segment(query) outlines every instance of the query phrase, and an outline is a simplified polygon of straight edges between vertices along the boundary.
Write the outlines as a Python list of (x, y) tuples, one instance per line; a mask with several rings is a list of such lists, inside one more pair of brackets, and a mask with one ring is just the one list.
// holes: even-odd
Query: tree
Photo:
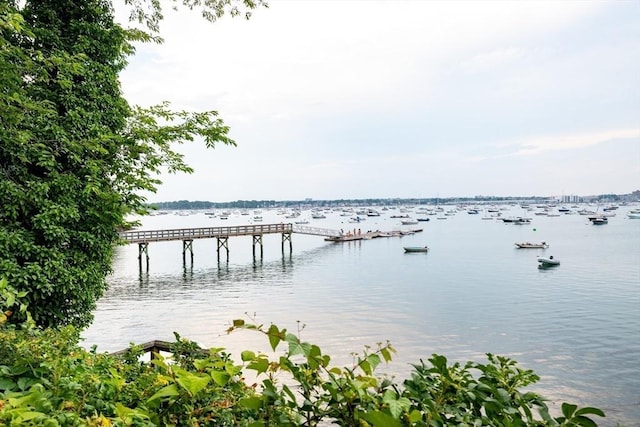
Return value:
[[(126, 0), (135, 18), (149, 30), (126, 29), (114, 22), (111, 0), (28, 0), (21, 8), (16, 0), (0, 4), (0, 233), (0, 275), (7, 277), (14, 287), (26, 293), (35, 323), (42, 326), (70, 324), (80, 327), (89, 326), (96, 303), (107, 287), (105, 279), (110, 271), (114, 245), (118, 243), (118, 229), (126, 224), (125, 217), (132, 212), (143, 212), (145, 200), (140, 190), (154, 191), (160, 182), (157, 176), (163, 168), (171, 172), (191, 172), (180, 155), (173, 150), (172, 144), (202, 139), (209, 148), (217, 143), (236, 145), (228, 136), (228, 129), (214, 111), (200, 112), (171, 111), (167, 103), (146, 108), (130, 106), (122, 96), (118, 76), (126, 65), (126, 58), (134, 52), (133, 41), (157, 41), (158, 23), (162, 16), (158, 1)], [(206, 19), (214, 20), (227, 10), (234, 15), (240, 12), (230, 0), (212, 1), (184, 0), (183, 4), (191, 8), (201, 6)], [(253, 1), (244, 0), (247, 9), (257, 7)], [(21, 321), (18, 313), (13, 321)]]

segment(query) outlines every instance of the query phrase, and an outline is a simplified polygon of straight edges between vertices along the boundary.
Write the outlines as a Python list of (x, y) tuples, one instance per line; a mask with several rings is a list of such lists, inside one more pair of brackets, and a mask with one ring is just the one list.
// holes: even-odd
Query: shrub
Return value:
[[(527, 426), (542, 425), (565, 426), (596, 426), (590, 415), (605, 416), (599, 409), (563, 404), (561, 417), (551, 417), (541, 396), (523, 389), (539, 379), (532, 371), (520, 369), (512, 359), (488, 354), (488, 363), (448, 364), (444, 356), (436, 355), (415, 365), (411, 376), (400, 385), (375, 375), (375, 369), (381, 362), (390, 362), (395, 349), (388, 343), (365, 348), (350, 367), (335, 367), (318, 346), (300, 340), (299, 336), (271, 324), (268, 328), (235, 320), (228, 331), (253, 330), (265, 335), (274, 351), (273, 356), (246, 350), (240, 354), (241, 364), (236, 363), (222, 348), (205, 350), (176, 334), (171, 357), (155, 354), (150, 361), (143, 361), (141, 347), (133, 345), (121, 356), (97, 352), (95, 347), (88, 351), (79, 346), (79, 334), (73, 326), (44, 329), (35, 327), (33, 322), (17, 325), (7, 322), (14, 308), (25, 311), (24, 295), (15, 291), (3, 279), (0, 283), (0, 306), (4, 314), (0, 321), (0, 425), (75, 426), (200, 426), (205, 425), (228, 426), (333, 425), (350, 426), (441, 426), (450, 425)], [(248, 370), (256, 374), (260, 383), (249, 387), (241, 376)]]

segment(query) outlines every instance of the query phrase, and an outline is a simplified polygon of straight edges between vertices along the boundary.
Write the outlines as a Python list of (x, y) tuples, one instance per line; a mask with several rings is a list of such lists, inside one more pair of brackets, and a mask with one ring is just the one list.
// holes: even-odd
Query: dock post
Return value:
[(138, 256), (139, 264), (139, 270), (142, 271), (142, 265), (143, 263), (142, 256), (144, 253), (146, 260), (146, 268), (147, 272), (149, 269), (149, 265), (148, 242), (142, 242), (138, 244), (139, 246), (139, 252)]
[(190, 257), (192, 262), (193, 262), (193, 251), (192, 246), (193, 240), (191, 239), (187, 239), (189, 240), (183, 240), (183, 249), (182, 253), (183, 259), (183, 264), (187, 263), (186, 262), (186, 255), (187, 249), (190, 253)]
[(223, 248), (226, 250), (226, 258), (228, 262), (229, 260), (228, 237), (228, 236), (218, 236), (217, 238), (216, 236), (217, 242), (217, 257), (218, 263), (220, 260), (220, 249)]
[(285, 242), (288, 241), (289, 242), (290, 256), (292, 252), (292, 233), (290, 232), (283, 232), (282, 235), (282, 240), (281, 245), (282, 253), (284, 256), (285, 248), (284, 250)]
[(262, 236), (261, 234), (259, 235), (253, 235), (253, 241), (252, 245), (253, 255), (254, 259), (256, 256), (255, 252), (256, 244), (257, 242), (260, 246), (260, 256), (262, 259), (263, 255), (263, 251)]

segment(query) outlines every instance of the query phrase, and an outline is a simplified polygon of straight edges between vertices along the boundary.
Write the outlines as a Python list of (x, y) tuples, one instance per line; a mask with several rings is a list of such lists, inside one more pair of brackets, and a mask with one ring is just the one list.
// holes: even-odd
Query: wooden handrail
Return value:
[(286, 233), (290, 233), (294, 232), (292, 223), (281, 223), (277, 224), (268, 224), (216, 227), (191, 228), (156, 230), (140, 230), (128, 231), (119, 233), (120, 238), (126, 243), (140, 243), (177, 240), (188, 240), (206, 238), (259, 235), (267, 234)]
[[(144, 354), (151, 353), (151, 359), (154, 359), (156, 354), (159, 354), (162, 350), (162, 352), (166, 352), (173, 353), (173, 347), (175, 343), (166, 341), (158, 340), (152, 340), (136, 346), (140, 346)], [(122, 356), (126, 354), (132, 349), (127, 348), (121, 350), (110, 353), (110, 355), (115, 356)], [(209, 354), (209, 350), (205, 349), (198, 349), (197, 352), (201, 355), (205, 356)]]

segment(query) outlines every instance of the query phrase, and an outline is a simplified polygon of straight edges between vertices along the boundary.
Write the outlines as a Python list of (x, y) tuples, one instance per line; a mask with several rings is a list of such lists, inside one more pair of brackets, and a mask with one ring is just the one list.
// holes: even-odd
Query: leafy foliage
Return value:
[[(242, 16), (246, 19), (250, 19), (253, 10), (259, 7), (268, 7), (268, 3), (264, 0), (171, 0), (170, 4), (176, 11), (180, 5), (190, 10), (198, 9), (202, 17), (210, 22), (214, 22), (226, 14), (233, 16)], [(159, 32), (159, 25), (163, 18), (163, 12), (162, 3), (157, 0), (124, 0), (125, 4), (130, 6), (130, 20), (142, 24), (149, 30), (153, 32)]]
[[(445, 426), (450, 425), (517, 426), (549, 425), (556, 426), (593, 426), (597, 424), (587, 415), (605, 416), (601, 410), (589, 407), (580, 409), (575, 405), (563, 404), (563, 417), (552, 418), (542, 397), (535, 393), (522, 390), (540, 379), (532, 371), (519, 368), (516, 362), (508, 358), (487, 354), (487, 364), (469, 362), (462, 367), (458, 362), (448, 366), (446, 357), (434, 354), (426, 363), (415, 364), (412, 376), (400, 385), (374, 375), (375, 368), (382, 362), (390, 362), (395, 351), (389, 343), (380, 343), (373, 349), (366, 347), (361, 355), (355, 355), (353, 367), (331, 367), (329, 355), (323, 355), (319, 347), (302, 341), (295, 335), (272, 324), (266, 329), (261, 325), (247, 324), (242, 320), (235, 320), (228, 332), (240, 329), (254, 330), (266, 335), (274, 352), (283, 343), (288, 349), (271, 361), (266, 355), (246, 351), (241, 354), (246, 368), (265, 378), (261, 382), (262, 397), (256, 396), (246, 403), (262, 409), (266, 426), (274, 419), (270, 412), (284, 407), (289, 409), (286, 423), (309, 426), (321, 425), (328, 422), (345, 426)], [(285, 420), (278, 419), (273, 425), (283, 424)]]
[[(118, 76), (125, 66), (127, 56), (134, 52), (132, 41), (153, 41), (152, 36), (138, 30), (126, 30), (114, 22), (110, 0), (32, 0), (18, 8), (18, 2), (0, 2), (0, 200), (0, 274), (8, 278), (14, 287), (26, 292), (35, 323), (45, 326), (70, 324), (83, 327), (89, 324), (95, 303), (106, 288), (105, 276), (110, 272), (114, 245), (118, 243), (118, 229), (126, 225), (126, 214), (147, 210), (141, 190), (154, 191), (160, 182), (157, 176), (161, 171), (190, 172), (181, 155), (173, 150), (175, 144), (200, 139), (210, 148), (218, 143), (236, 145), (227, 135), (229, 130), (213, 111), (201, 112), (172, 111), (166, 103), (145, 108), (129, 106), (122, 96)], [(12, 320), (22, 320), (19, 313)]]
[[(375, 375), (376, 366), (390, 361), (395, 349), (388, 343), (365, 349), (361, 355), (355, 355), (352, 367), (331, 366), (331, 358), (316, 345), (301, 340), (297, 335), (271, 324), (268, 328), (235, 320), (228, 331), (251, 330), (264, 334), (274, 352), (274, 357), (248, 350), (241, 352), (239, 365), (221, 348), (205, 350), (176, 334), (170, 359), (156, 353), (149, 363), (141, 360), (142, 349), (132, 344), (123, 357), (83, 350), (78, 345), (78, 332), (73, 326), (39, 329), (27, 322), (19, 326), (0, 321), (0, 425), (89, 426), (129, 425), (142, 426), (166, 425), (273, 426), (287, 425), (400, 426), (488, 425), (493, 426), (596, 426), (590, 416), (605, 416), (601, 410), (564, 403), (561, 417), (551, 418), (541, 396), (521, 390), (539, 379), (532, 371), (520, 369), (514, 360), (488, 354), (488, 364), (448, 365), (444, 356), (433, 355), (428, 364), (421, 362), (402, 386)], [(0, 308), (7, 314), (14, 306), (26, 311), (25, 295), (0, 280)], [(261, 383), (248, 386), (242, 376), (251, 372)]]

